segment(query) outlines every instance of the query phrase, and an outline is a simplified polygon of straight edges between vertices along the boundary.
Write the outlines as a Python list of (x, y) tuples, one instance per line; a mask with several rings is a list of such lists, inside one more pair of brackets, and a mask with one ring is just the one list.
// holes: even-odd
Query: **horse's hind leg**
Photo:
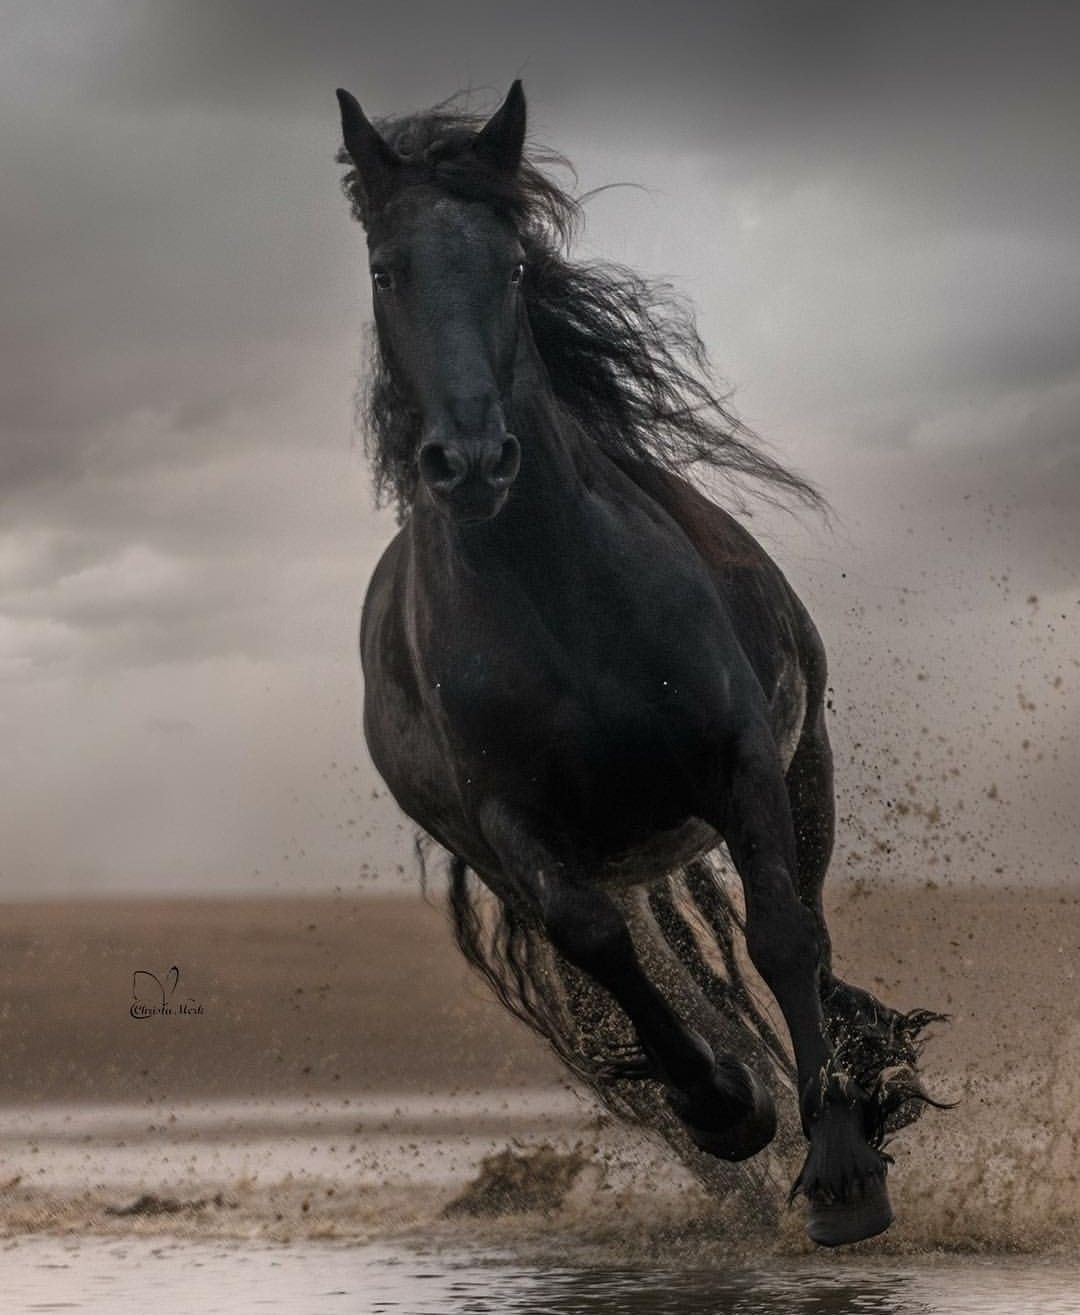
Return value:
[(613, 900), (585, 874), (570, 871), (534, 836), (526, 825), (502, 806), (493, 804), (482, 811), (481, 822), (485, 838), (501, 861), (503, 897), (507, 883), (540, 920), (551, 943), (570, 962), (607, 990), (624, 1010), (635, 1029), (652, 1075), (666, 1085), (668, 1101), (700, 1148), (730, 1162), (748, 1158), (770, 1142), (776, 1131), (775, 1107), (769, 1091), (750, 1069), (733, 1056), (715, 1057), (708, 1043), (686, 1023), (644, 972), (623, 915)]

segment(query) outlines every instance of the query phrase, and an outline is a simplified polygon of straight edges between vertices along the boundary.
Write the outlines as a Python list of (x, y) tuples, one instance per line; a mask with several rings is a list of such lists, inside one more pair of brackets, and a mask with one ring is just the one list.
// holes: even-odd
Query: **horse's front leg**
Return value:
[(775, 1107), (770, 1093), (750, 1069), (732, 1056), (716, 1057), (707, 1042), (685, 1023), (647, 976), (638, 959), (625, 919), (613, 900), (586, 875), (559, 861), (523, 818), (494, 802), (481, 811), (481, 824), (486, 841), (499, 858), (502, 880), (531, 907), (557, 951), (609, 992), (629, 1017), (653, 1075), (666, 1086), (668, 1101), (700, 1148), (728, 1161), (739, 1161), (756, 1153), (771, 1141), (776, 1129)]
[(745, 891), (747, 948), (753, 963), (776, 998), (789, 1029), (795, 1052), (803, 1128), (810, 1141), (809, 1154), (792, 1191), (805, 1193), (810, 1207), (807, 1231), (813, 1240), (826, 1246), (853, 1242), (885, 1230), (893, 1218), (885, 1185), (886, 1159), (868, 1140), (873, 1109), (870, 1097), (836, 1066), (824, 1025), (818, 978), (822, 954), (819, 926), (812, 911), (798, 897), (796, 886), (796, 844), (787, 791), (772, 738), (766, 728), (754, 728), (738, 737), (728, 777), (720, 791), (721, 804), (707, 818), (723, 835)]

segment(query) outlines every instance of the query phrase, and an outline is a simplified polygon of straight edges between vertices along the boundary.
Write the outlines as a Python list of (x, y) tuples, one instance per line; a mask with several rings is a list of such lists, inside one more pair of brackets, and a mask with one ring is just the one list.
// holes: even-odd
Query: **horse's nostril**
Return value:
[(419, 455), (419, 471), (426, 483), (442, 492), (448, 492), (462, 482), (468, 470), (467, 458), (457, 449), (438, 442), (428, 442), (421, 447)]
[(505, 488), (513, 481), (519, 471), (521, 454), (519, 443), (513, 435), (507, 435), (501, 444), (492, 451), (484, 466), (484, 473), (489, 483), (498, 488)]

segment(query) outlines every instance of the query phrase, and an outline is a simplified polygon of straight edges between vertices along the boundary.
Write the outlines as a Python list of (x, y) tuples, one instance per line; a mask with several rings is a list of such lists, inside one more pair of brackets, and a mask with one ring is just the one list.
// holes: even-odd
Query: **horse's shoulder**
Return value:
[(359, 639), (361, 663), (367, 678), (376, 680), (382, 685), (388, 682), (411, 704), (418, 699), (414, 674), (410, 668), (408, 630), (403, 602), (404, 562), (408, 548), (406, 535), (403, 529), (386, 547), (378, 560), (367, 587), (361, 612)]
[(403, 559), (407, 547), (405, 530), (401, 529), (383, 550), (373, 570), (365, 593), (362, 612), (362, 634), (377, 618), (384, 614), (393, 599), (395, 588), (400, 578)]
[(797, 654), (799, 664), (814, 690), (824, 687), (826, 664), (824, 645), (808, 611), (776, 561), (738, 519), (677, 473), (643, 462), (619, 460), (619, 468), (678, 524), (705, 564), (726, 603), (735, 631), (756, 637), (773, 634), (764, 647), (775, 654), (778, 640), (781, 647), (791, 646)]

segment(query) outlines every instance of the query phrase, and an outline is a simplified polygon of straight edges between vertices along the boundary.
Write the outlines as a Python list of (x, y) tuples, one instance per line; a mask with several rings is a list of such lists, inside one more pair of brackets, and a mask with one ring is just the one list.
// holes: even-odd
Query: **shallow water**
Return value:
[[(148, 1311), (387, 1315), (631, 1312), (679, 1315), (750, 1315), (778, 1312), (867, 1315), (1080, 1313), (1080, 1231), (1064, 1226), (1028, 1239), (1020, 1218), (1044, 1221), (1022, 1177), (1009, 1197), (1005, 1252), (1035, 1242), (1026, 1260), (988, 1250), (985, 1237), (972, 1239), (936, 1197), (911, 1192), (893, 1230), (856, 1251), (809, 1253), (797, 1210), (762, 1231), (715, 1210), (662, 1146), (622, 1126), (595, 1124), (589, 1106), (568, 1092), (520, 1091), (289, 1102), (29, 1107), (0, 1110), (0, 1310), (126, 1315)], [(445, 1207), (481, 1180), (484, 1157), (513, 1148), (525, 1153), (542, 1144), (581, 1170), (554, 1207), (519, 1204), (507, 1213), (448, 1214)], [(919, 1161), (911, 1156), (896, 1175), (903, 1191)], [(954, 1187), (944, 1201), (975, 1203)]]
[(0, 1254), (0, 1273), (6, 1292), (5, 1309), (17, 1312), (70, 1310), (88, 1315), (131, 1315), (151, 1309), (239, 1315), (338, 1315), (341, 1311), (369, 1315), (514, 1315), (584, 1315), (617, 1311), (648, 1315), (762, 1315), (766, 1312), (825, 1315), (1072, 1315), (1080, 1310), (1080, 1266), (971, 1258), (871, 1263), (830, 1257), (827, 1261), (783, 1261), (761, 1268), (724, 1270), (585, 1269), (527, 1266), (500, 1252), (420, 1252), (399, 1247), (306, 1243), (297, 1245), (217, 1244), (135, 1237), (126, 1239), (31, 1237), (8, 1242)]
[[(74, 1193), (89, 1187), (129, 1192), (141, 1190), (196, 1192), (207, 1183), (228, 1186), (242, 1180), (304, 1178), (312, 1181), (346, 1179), (355, 1187), (386, 1182), (445, 1185), (466, 1179), (481, 1159), (515, 1136), (579, 1131), (587, 1106), (570, 1092), (545, 1090), (430, 1096), (405, 1093), (356, 1099), (233, 1101), (161, 1105), (71, 1103), (66, 1105), (0, 1107), (0, 1162), (7, 1173), (20, 1172), (23, 1182), (45, 1184), (52, 1192)], [(0, 1185), (0, 1229), (3, 1223), (3, 1193)]]

